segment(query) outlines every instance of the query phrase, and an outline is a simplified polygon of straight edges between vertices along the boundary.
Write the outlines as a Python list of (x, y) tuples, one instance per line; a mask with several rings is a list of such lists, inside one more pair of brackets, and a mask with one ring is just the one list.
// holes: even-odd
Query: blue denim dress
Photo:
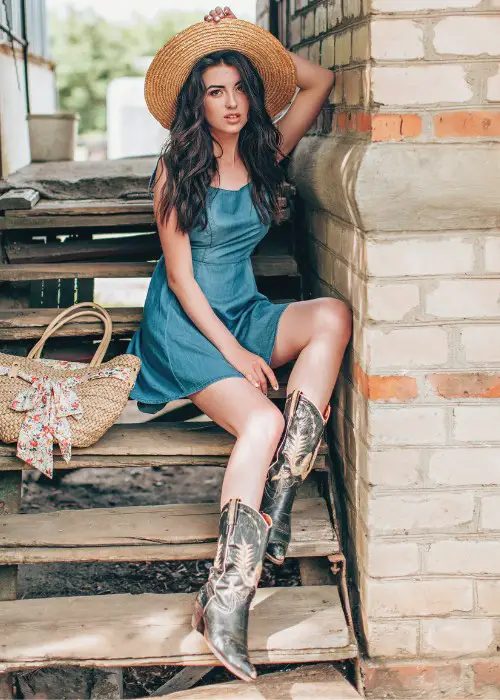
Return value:
[[(209, 187), (206, 203), (208, 221), (206, 229), (195, 228), (190, 233), (194, 276), (214, 311), (243, 347), (270, 362), (279, 320), (288, 303), (273, 304), (264, 294), (258, 293), (250, 257), (255, 247), (265, 236), (270, 227), (261, 223), (251, 197), (251, 183), (237, 190)], [(140, 357), (142, 365), (130, 397), (137, 400), (139, 410), (154, 414), (170, 401), (188, 396), (215, 382), (228, 377), (243, 377), (191, 320), (168, 285), (163, 254), (158, 261), (150, 282), (141, 323), (131, 339), (126, 352)]]

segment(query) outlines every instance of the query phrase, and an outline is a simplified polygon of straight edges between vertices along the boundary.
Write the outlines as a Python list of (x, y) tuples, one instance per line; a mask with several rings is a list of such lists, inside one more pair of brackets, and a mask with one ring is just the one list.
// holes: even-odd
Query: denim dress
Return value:
[[(192, 254), (194, 276), (215, 313), (244, 348), (260, 356), (269, 364), (273, 349), (279, 320), (289, 302), (274, 304), (264, 295), (258, 292), (251, 262), (251, 253), (269, 230), (269, 225), (262, 225), (251, 197), (251, 183), (236, 190), (209, 187), (206, 203), (208, 221), (205, 230), (198, 227), (189, 232)], [(172, 400), (186, 397), (224, 378), (245, 376), (228, 362), (219, 350), (197, 327), (186, 314), (177, 298), (168, 285), (164, 255), (158, 260), (150, 282), (140, 325), (131, 339), (126, 351), (141, 358), (142, 365), (130, 397), (138, 401), (138, 408), (145, 413), (155, 413)]]

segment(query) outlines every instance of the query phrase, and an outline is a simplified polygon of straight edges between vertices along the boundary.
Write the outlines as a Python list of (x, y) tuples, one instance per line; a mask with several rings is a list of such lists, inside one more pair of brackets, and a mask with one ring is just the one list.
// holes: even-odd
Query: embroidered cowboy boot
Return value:
[(313, 467), (330, 411), (330, 406), (328, 406), (323, 417), (317, 408), (299, 389), (288, 395), (284, 409), (285, 423), (284, 433), (276, 451), (275, 458), (269, 469), (264, 490), (261, 511), (271, 517), (272, 523), (266, 554), (266, 558), (277, 564), (283, 564), (291, 536), (290, 512), (299, 486), (305, 479)]
[(249, 662), (247, 640), (249, 607), (254, 595), (259, 581), (271, 523), (271, 519), (237, 499), (231, 499), (223, 508), (220, 516), (217, 552), (207, 583), (203, 585), (196, 598), (192, 622), (192, 627), (205, 636), (205, 640), (213, 653), (229, 670), (242, 680), (251, 681), (257, 677), (256, 668)]

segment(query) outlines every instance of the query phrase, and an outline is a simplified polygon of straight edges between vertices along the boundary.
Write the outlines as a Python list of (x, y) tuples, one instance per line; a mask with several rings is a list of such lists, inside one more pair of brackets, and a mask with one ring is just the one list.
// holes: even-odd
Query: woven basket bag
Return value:
[[(87, 447), (93, 444), (113, 425), (125, 406), (141, 366), (141, 360), (133, 354), (122, 354), (102, 364), (112, 336), (112, 322), (107, 310), (93, 302), (82, 302), (66, 309), (53, 319), (26, 358), (0, 352), (0, 440), (6, 443), (17, 442), (17, 456), (49, 477), (53, 475), (53, 443), (58, 442), (63, 460), (70, 462), (72, 446)], [(41, 353), (48, 338), (62, 326), (82, 316), (94, 317), (104, 322), (104, 334), (90, 364), (40, 358)]]

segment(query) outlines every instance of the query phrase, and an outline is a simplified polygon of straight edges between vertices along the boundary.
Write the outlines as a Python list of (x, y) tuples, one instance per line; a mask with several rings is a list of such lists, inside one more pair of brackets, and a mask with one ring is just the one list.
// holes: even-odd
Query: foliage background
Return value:
[(51, 11), (49, 15), (49, 27), (52, 56), (56, 63), (56, 77), (60, 110), (78, 112), (80, 116), (79, 134), (100, 133), (106, 132), (106, 94), (108, 82), (119, 77), (144, 75), (144, 57), (152, 57), (162, 45), (177, 32), (193, 23), (203, 21), (199, 11), (193, 12), (167, 11), (150, 20), (136, 14), (132, 21), (125, 24), (111, 22), (98, 15), (91, 10), (78, 10), (69, 8), (63, 12)]

